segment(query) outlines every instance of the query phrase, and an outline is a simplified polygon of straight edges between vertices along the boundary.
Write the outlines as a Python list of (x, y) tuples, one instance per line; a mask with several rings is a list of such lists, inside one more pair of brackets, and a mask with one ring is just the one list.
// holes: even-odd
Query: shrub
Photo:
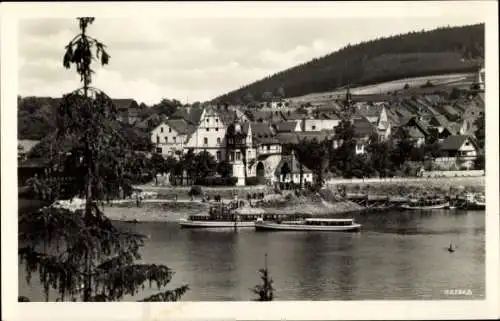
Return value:
[(258, 177), (247, 177), (247, 179), (245, 181), (245, 185), (250, 186), (259, 185), (260, 181)]
[(193, 185), (188, 193), (189, 196), (198, 196), (202, 195), (202, 187), (198, 185)]

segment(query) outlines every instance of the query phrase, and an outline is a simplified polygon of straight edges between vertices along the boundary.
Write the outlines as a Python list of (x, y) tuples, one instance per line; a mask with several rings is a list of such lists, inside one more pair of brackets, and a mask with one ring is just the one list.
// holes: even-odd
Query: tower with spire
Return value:
[(343, 118), (348, 120), (351, 119), (354, 113), (353, 107), (354, 108), (352, 100), (352, 95), (350, 91), (350, 85), (348, 85), (346, 91), (345, 97), (343, 102), (343, 106), (342, 113)]
[(478, 67), (478, 69), (475, 75), (475, 78), (472, 84), (471, 85), (471, 91), (476, 92), (484, 92), (485, 88), (485, 85), (483, 77), (484, 69), (483, 65), (481, 63)]

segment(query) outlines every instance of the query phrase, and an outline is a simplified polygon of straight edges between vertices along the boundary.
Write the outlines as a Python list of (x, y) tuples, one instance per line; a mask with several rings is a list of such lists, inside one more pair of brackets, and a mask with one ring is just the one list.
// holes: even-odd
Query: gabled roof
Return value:
[(405, 127), (417, 127), (425, 136), (429, 135), (427, 128), (424, 124), (415, 117), (413, 117), (409, 119), (404, 126)]
[(455, 151), (457, 150), (468, 140), (473, 144), (476, 149), (478, 147), (476, 143), (470, 136), (464, 135), (452, 135), (450, 136), (449, 136), (441, 142), (441, 149), (447, 151)]
[(183, 119), (168, 119), (165, 123), (167, 124), (174, 129), (177, 133), (182, 134), (188, 134), (194, 131), (196, 128), (194, 125), (190, 124)]
[[(275, 171), (275, 175), (281, 175), (282, 168), (285, 164), (285, 162), (288, 166), (290, 170), (291, 174), (300, 174), (300, 164), (296, 157), (294, 153), (292, 155), (288, 155), (282, 156), (282, 157)], [(303, 170), (303, 173), (311, 173), (312, 171), (308, 168), (306, 166), (302, 166)]]

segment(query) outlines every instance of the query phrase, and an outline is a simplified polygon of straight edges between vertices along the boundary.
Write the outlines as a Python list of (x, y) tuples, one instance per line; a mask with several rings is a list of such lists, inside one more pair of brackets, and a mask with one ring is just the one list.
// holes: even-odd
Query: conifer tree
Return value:
[(127, 141), (119, 135), (115, 107), (112, 101), (104, 92), (90, 86), (93, 72), (91, 64), (95, 59), (103, 65), (108, 64), (110, 58), (105, 45), (87, 34), (87, 28), (94, 22), (94, 18), (78, 18), (80, 33), (72, 39), (66, 47), (63, 64), (68, 69), (74, 65), (84, 86), (64, 96), (58, 110), (57, 119), (57, 134), (54, 138), (55, 146), (71, 138), (73, 144), (69, 153), (50, 155), (65, 173), (66, 178), (71, 175), (72, 183), (71, 196), (83, 197), (86, 205), (81, 209), (64, 208), (52, 206), (45, 207), (35, 213), (19, 214), (19, 258), (24, 263), (29, 283), (33, 273), (38, 273), (45, 293), (45, 300), (48, 301), (51, 287), (59, 295), (55, 300), (115, 301), (126, 295), (135, 295), (145, 284), (156, 285), (161, 292), (147, 298), (142, 301), (177, 301), (188, 289), (187, 285), (171, 290), (162, 289), (171, 281), (174, 271), (163, 265), (133, 263), (141, 258), (139, 250), (143, 245), (144, 236), (118, 228), (106, 217), (99, 207), (106, 194), (124, 185), (123, 165), (132, 153)]
[(265, 268), (258, 270), (261, 275), (262, 284), (257, 285), (251, 290), (254, 294), (258, 295), (257, 301), (271, 301), (274, 299), (274, 295), (273, 280), (271, 279), (267, 265), (267, 252), (265, 258)]

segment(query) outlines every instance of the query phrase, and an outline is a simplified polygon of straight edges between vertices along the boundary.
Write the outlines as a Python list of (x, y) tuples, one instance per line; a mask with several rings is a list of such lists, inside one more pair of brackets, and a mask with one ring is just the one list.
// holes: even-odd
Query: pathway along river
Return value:
[[(446, 211), (429, 212), (411, 211), (397, 211), (359, 214), (354, 217), (363, 225), (361, 233), (297, 232), (256, 232), (252, 229), (233, 231), (217, 231), (180, 229), (176, 222), (157, 222), (134, 224), (116, 222), (121, 226), (130, 227), (150, 237), (141, 253), (145, 262), (166, 264), (175, 271), (172, 286), (188, 283), (192, 289), (183, 297), (183, 301), (213, 301), (252, 300), (253, 296), (249, 289), (260, 282), (258, 269), (264, 266), (264, 258), (267, 251), (270, 274), (274, 281), (276, 300), (313, 300), (448, 299), (483, 299), (485, 295), (485, 211)], [(19, 295), (27, 296), (33, 301), (44, 300), (38, 278), (34, 277), (30, 286), (26, 285), (24, 269), (19, 266)], [(135, 297), (125, 297), (123, 301), (134, 301), (156, 292), (155, 288), (147, 288)], [(445, 293), (451, 289), (466, 290), (464, 295), (451, 295)], [(446, 250), (451, 242), (458, 247), (456, 252), (450, 253)], [(124, 211), (133, 209), (120, 208)]]

